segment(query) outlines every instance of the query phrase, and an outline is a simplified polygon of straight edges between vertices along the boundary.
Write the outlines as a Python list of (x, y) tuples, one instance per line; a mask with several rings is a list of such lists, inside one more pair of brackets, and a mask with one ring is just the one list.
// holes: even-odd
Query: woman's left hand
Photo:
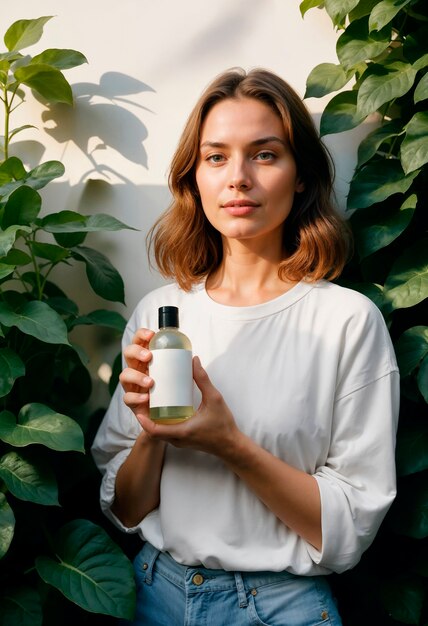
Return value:
[(165, 441), (177, 447), (190, 448), (206, 452), (221, 457), (228, 458), (234, 445), (241, 434), (230, 411), (221, 394), (212, 384), (207, 373), (203, 368), (198, 357), (193, 358), (193, 375), (195, 382), (202, 394), (202, 399), (199, 407), (194, 415), (186, 421), (172, 425), (165, 425), (154, 422), (146, 417), (141, 417), (141, 423), (145, 431), (151, 438)]

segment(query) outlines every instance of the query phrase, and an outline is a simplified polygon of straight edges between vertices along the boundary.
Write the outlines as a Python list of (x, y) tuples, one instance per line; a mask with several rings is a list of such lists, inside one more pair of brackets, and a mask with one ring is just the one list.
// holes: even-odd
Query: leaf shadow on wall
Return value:
[(119, 153), (127, 160), (148, 169), (148, 158), (144, 143), (148, 135), (148, 131), (139, 114), (135, 114), (128, 108), (131, 106), (152, 113), (151, 109), (128, 97), (145, 92), (154, 92), (153, 88), (139, 80), (119, 72), (107, 72), (101, 76), (99, 84), (86, 82), (72, 84), (75, 103), (73, 107), (63, 104), (54, 105), (42, 112), (42, 120), (45, 124), (44, 131), (60, 144), (74, 143), (87, 160), (89, 169), (81, 177), (81, 181), (98, 175), (108, 181), (111, 173), (127, 182), (127, 178), (120, 172), (111, 167), (103, 156), (103, 152), (110, 148)]

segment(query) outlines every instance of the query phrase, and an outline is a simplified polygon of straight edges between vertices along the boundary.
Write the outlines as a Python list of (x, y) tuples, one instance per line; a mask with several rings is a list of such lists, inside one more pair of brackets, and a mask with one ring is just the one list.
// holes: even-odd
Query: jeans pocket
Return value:
[(341, 622), (327, 581), (318, 581), (316, 577), (296, 577), (270, 584), (260, 586), (250, 592), (249, 609), (253, 626), (300, 626), (341, 626)]

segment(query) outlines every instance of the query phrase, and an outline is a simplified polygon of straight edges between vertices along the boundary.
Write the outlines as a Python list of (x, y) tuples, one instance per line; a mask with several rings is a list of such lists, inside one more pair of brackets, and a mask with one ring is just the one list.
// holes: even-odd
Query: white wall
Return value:
[[(64, 178), (48, 186), (44, 192), (45, 210), (70, 209), (88, 213), (107, 212), (138, 229), (89, 238), (87, 243), (104, 251), (125, 279), (127, 308), (117, 307), (127, 318), (139, 299), (149, 290), (162, 283), (160, 277), (148, 269), (144, 240), (148, 228), (168, 203), (169, 194), (166, 185), (168, 165), (188, 113), (205, 85), (218, 73), (231, 66), (266, 67), (281, 74), (303, 97), (307, 75), (319, 62), (336, 62), (335, 45), (337, 36), (325, 11), (314, 9), (301, 18), (298, 0), (123, 0), (116, 2), (101, 0), (39, 0), (35, 3), (24, 0), (14, 0), (3, 13), (2, 26), (4, 30), (16, 20), (51, 15), (56, 16), (45, 25), (44, 35), (40, 42), (27, 51), (33, 55), (49, 47), (74, 48), (86, 55), (88, 64), (65, 72), (77, 98), (74, 107), (58, 106), (51, 112), (29, 95), (27, 103), (18, 109), (12, 121), (15, 127), (31, 122), (39, 128), (19, 135), (11, 152), (25, 158), (29, 167), (49, 159), (60, 159), (67, 169)], [(355, 162), (358, 130), (327, 139), (337, 163), (337, 193), (342, 206)], [(69, 279), (70, 295), (78, 299), (84, 313), (104, 305), (102, 301), (88, 295), (83, 274)], [(321, 100), (311, 99), (306, 103), (317, 121), (328, 97)], [(95, 363), (105, 358), (105, 347), (93, 338)]]

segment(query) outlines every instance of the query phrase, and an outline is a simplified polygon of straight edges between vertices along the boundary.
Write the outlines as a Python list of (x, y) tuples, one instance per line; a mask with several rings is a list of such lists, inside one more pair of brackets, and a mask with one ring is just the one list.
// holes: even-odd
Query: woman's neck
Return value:
[(234, 306), (249, 306), (262, 303), (273, 299), (281, 295), (293, 287), (297, 281), (283, 281), (278, 274), (279, 263), (283, 259), (283, 255), (279, 253), (275, 254), (273, 250), (268, 250), (263, 254), (249, 250), (243, 246), (241, 249), (225, 250), (222, 264), (218, 270), (207, 279), (206, 289), (211, 298), (219, 303)]

